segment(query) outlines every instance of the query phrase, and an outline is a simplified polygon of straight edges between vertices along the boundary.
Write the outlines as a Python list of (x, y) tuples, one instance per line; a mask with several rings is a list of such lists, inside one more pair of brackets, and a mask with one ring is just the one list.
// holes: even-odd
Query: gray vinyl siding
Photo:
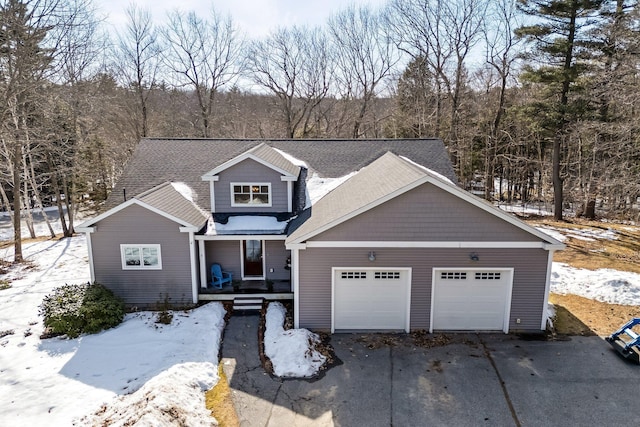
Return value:
[[(219, 175), (219, 180), (214, 183), (215, 205), (215, 212), (224, 213), (257, 213), (264, 212), (269, 213), (288, 212), (287, 187), (287, 182), (282, 182), (280, 173), (266, 166), (251, 159), (247, 159), (223, 171)], [(272, 207), (266, 207), (254, 208), (248, 207), (231, 207), (231, 190), (230, 185), (232, 182), (239, 183), (271, 183)]]
[[(285, 269), (286, 261), (290, 255), (290, 251), (286, 249), (285, 245), (283, 240), (266, 240), (265, 245), (266, 267), (267, 269), (265, 274), (267, 279), (274, 280), (290, 280), (290, 271)], [(272, 272), (268, 271), (271, 269), (275, 270)]]
[(223, 270), (233, 273), (233, 280), (241, 280), (241, 255), (240, 242), (235, 240), (226, 240), (222, 241), (205, 241), (205, 253), (207, 272), (207, 281), (211, 281), (210, 270), (211, 266), (214, 262), (220, 264)]
[[(241, 240), (209, 241), (205, 242), (205, 254), (207, 269), (210, 269), (211, 263), (217, 263), (221, 265), (224, 271), (232, 271), (234, 280), (241, 280), (241, 255)], [(277, 280), (290, 280), (290, 272), (284, 269), (286, 258), (290, 256), (290, 251), (285, 249), (284, 241), (280, 240), (268, 241), (265, 244), (266, 269), (265, 274), (266, 279)], [(273, 273), (268, 272), (270, 268), (274, 269)], [(210, 272), (208, 271), (208, 280), (210, 280)]]
[(539, 238), (431, 184), (424, 184), (361, 214), (314, 237), (313, 240), (334, 241), (539, 241)]
[[(300, 319), (300, 327), (318, 330), (331, 330), (331, 298), (332, 267), (370, 267), (381, 268), (408, 267), (412, 269), (410, 316), (410, 330), (429, 329), (431, 302), (432, 268), (514, 268), (512, 299), (509, 326), (510, 331), (540, 331), (543, 309), (548, 251), (540, 249), (428, 249), (368, 248), (309, 248), (300, 251), (299, 313)], [(476, 252), (481, 257), (477, 263), (469, 260), (469, 252)], [(367, 255), (370, 250), (376, 251), (376, 262), (368, 262)], [(517, 318), (521, 319), (521, 324), (516, 323)]]
[[(91, 236), (95, 275), (96, 281), (102, 284), (124, 299), (128, 305), (144, 307), (153, 306), (163, 301), (167, 295), (170, 303), (178, 305), (192, 305), (192, 284), (188, 233), (179, 232), (180, 225), (142, 207), (136, 205), (132, 205), (104, 219), (97, 224), (97, 230)], [(159, 244), (161, 248), (162, 270), (122, 270), (120, 244)]]

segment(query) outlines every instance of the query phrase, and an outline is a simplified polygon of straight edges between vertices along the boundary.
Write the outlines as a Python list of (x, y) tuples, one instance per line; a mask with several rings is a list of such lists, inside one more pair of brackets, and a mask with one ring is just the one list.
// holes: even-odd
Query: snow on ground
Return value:
[[(11, 217), (9, 212), (0, 212), (0, 241), (12, 241), (14, 232), (11, 222)], [(40, 209), (33, 209), (32, 212), (34, 216), (34, 227), (36, 236), (49, 236), (49, 231), (47, 226), (43, 219), (40, 221), (41, 213)], [(43, 210), (48, 216), (53, 229), (56, 234), (62, 234), (62, 226), (58, 218), (57, 207), (48, 207)], [(30, 236), (25, 217), (26, 214), (23, 211), (23, 217), (21, 223), (21, 234), (23, 238), (29, 238)], [(79, 213), (74, 218), (75, 224), (80, 224), (86, 215)]]
[(591, 270), (575, 268), (563, 263), (553, 263), (551, 279), (551, 291), (560, 294), (573, 294), (608, 303), (628, 305), (640, 305), (640, 274), (610, 269)]
[(271, 302), (268, 307), (266, 315), (266, 325), (264, 337), (265, 354), (272, 362), (275, 375), (282, 377), (312, 377), (317, 373), (326, 360), (326, 357), (313, 348), (320, 340), (318, 335), (306, 329), (296, 329), (284, 330), (284, 325), (286, 309), (280, 302)]
[[(104, 403), (112, 411), (118, 411), (124, 416), (133, 410), (133, 418), (145, 414), (146, 425), (163, 425), (162, 417), (169, 405), (176, 404), (180, 407), (193, 408), (200, 422), (189, 422), (188, 425), (211, 424), (212, 420), (204, 407), (203, 389), (210, 388), (217, 380), (218, 349), (224, 323), (224, 311), (220, 303), (209, 304), (189, 312), (175, 312), (171, 325), (155, 324), (155, 313), (143, 312), (127, 315), (125, 321), (117, 328), (73, 339), (56, 338), (43, 340), (39, 338), (43, 331), (42, 318), (38, 316), (38, 307), (45, 295), (60, 285), (87, 282), (89, 278), (87, 251), (84, 236), (66, 239), (24, 244), (24, 256), (31, 263), (14, 268), (0, 278), (11, 281), (11, 288), (0, 291), (0, 331), (13, 331), (0, 339), (0, 426), (35, 425), (70, 426), (75, 419), (94, 412)], [(12, 247), (1, 251), (3, 259), (12, 259)], [(136, 402), (140, 399), (149, 399), (159, 404), (140, 405)], [(141, 387), (140, 392), (115, 400), (116, 396), (132, 392)], [(200, 400), (194, 401), (194, 395), (200, 395)]]
[(547, 216), (552, 216), (553, 214), (552, 212), (545, 209), (545, 205), (541, 204), (538, 206), (532, 205), (502, 204), (498, 204), (498, 207), (503, 210), (509, 212), (517, 213), (525, 215), (525, 214), (529, 214)]
[(563, 234), (557, 229), (552, 227), (546, 226), (537, 226), (536, 229), (561, 242), (567, 241), (566, 240), (566, 236)]

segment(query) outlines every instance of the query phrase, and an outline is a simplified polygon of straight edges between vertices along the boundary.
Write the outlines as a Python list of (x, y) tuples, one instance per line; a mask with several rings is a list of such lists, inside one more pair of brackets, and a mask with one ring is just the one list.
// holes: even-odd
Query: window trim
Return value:
[[(270, 182), (230, 182), (230, 199), (232, 207), (246, 207), (255, 208), (272, 207), (273, 198), (272, 187)], [(268, 203), (259, 203), (255, 204), (250, 202), (248, 203), (235, 203), (235, 197), (234, 186), (247, 186), (251, 187), (256, 186), (267, 186), (268, 190)], [(253, 192), (250, 192), (250, 198), (253, 199)]]
[[(120, 246), (121, 262), (121, 266), (123, 270), (162, 270), (161, 244), (121, 244)], [(140, 265), (126, 265), (125, 250), (130, 248), (134, 248), (140, 250)], [(147, 249), (151, 248), (157, 250), (158, 262), (156, 265), (147, 266), (143, 264), (143, 252), (145, 248)]]

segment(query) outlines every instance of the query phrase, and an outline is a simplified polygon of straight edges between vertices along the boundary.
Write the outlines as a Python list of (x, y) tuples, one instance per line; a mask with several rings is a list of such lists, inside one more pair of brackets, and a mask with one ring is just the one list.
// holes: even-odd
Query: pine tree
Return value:
[(536, 18), (537, 24), (520, 27), (516, 32), (518, 36), (523, 37), (534, 45), (533, 55), (529, 59), (537, 58), (541, 64), (537, 68), (527, 64), (521, 77), (525, 80), (540, 84), (547, 90), (545, 106), (540, 106), (542, 111), (546, 111), (546, 116), (542, 123), (543, 127), (548, 131), (553, 142), (552, 175), (554, 194), (554, 216), (556, 220), (562, 220), (563, 197), (563, 179), (561, 175), (561, 149), (568, 130), (568, 126), (584, 105), (572, 96), (578, 80), (585, 71), (585, 62), (579, 61), (588, 41), (584, 39), (588, 27), (594, 23), (604, 0), (519, 0), (520, 9), (528, 15)]

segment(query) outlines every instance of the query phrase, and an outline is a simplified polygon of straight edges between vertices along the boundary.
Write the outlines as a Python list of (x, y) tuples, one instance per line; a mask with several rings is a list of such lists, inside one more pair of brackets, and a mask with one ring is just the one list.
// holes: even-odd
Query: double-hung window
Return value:
[(160, 244), (122, 244), (120, 247), (121, 253), (122, 269), (141, 269), (158, 270), (162, 269), (161, 253)]
[(231, 183), (231, 205), (234, 207), (271, 207), (271, 183)]

